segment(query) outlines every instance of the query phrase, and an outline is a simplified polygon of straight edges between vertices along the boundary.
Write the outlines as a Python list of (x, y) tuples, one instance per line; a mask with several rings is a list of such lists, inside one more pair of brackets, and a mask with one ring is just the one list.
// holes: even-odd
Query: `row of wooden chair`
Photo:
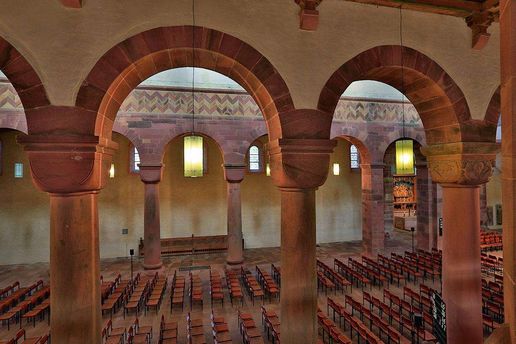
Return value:
[(271, 340), (273, 344), (280, 344), (280, 321), (279, 317), (275, 311), (268, 309), (264, 306), (261, 307), (262, 324), (266, 333), (268, 340)]
[(386, 282), (388, 282), (388, 278), (380, 273), (380, 272), (373, 269), (350, 257), (348, 260), (348, 264), (352, 269), (357, 271), (368, 278), (368, 279), (372, 281), (372, 285), (374, 284), (383, 287)]
[(121, 274), (118, 274), (114, 281), (104, 281), (103, 275), (100, 276), (101, 286), (101, 304), (104, 304), (105, 300), (111, 295), (120, 283), (121, 281)]
[(398, 272), (394, 269), (391, 269), (390, 266), (385, 266), (374, 260), (365, 256), (362, 256), (362, 263), (375, 271), (386, 278), (388, 283), (392, 283), (396, 280), (399, 287), (401, 281), (405, 281), (404, 275)]
[(357, 287), (360, 285), (362, 289), (366, 286), (372, 284), (369, 278), (361, 273), (352, 269), (344, 262), (337, 258), (334, 258), (334, 269), (352, 283), (356, 283)]
[(178, 332), (178, 326), (177, 322), (170, 321), (168, 322), (165, 321), (164, 315), (162, 315), (160, 323), (159, 344), (177, 344)]
[(241, 268), (241, 275), (243, 279), (244, 286), (245, 286), (248, 293), (252, 300), (254, 306), (254, 302), (256, 298), (261, 298), (263, 304), (264, 298), (264, 293), (261, 287), (256, 278), (249, 269), (242, 267)]
[(185, 277), (177, 274), (177, 271), (175, 271), (173, 277), (171, 285), (170, 306), (171, 313), (174, 306), (180, 306), (182, 311), (184, 309), (184, 299), (185, 287), (186, 283), (185, 281)]
[(115, 312), (123, 307), (127, 295), (131, 293), (134, 285), (137, 284), (140, 278), (140, 272), (131, 280), (119, 280), (114, 286), (114, 288), (104, 301), (101, 307), (102, 313), (103, 315), (109, 312), (111, 320)]
[(281, 271), (280, 267), (276, 266), (273, 264), (271, 264), (271, 274), (273, 279), (274, 279), (280, 288), (281, 285)]
[[(341, 330), (335, 323), (335, 322), (330, 319), (320, 310), (318, 310), (317, 315), (318, 322), (319, 328), (319, 332), (322, 336), (322, 342), (326, 344), (326, 338), (328, 339), (328, 343), (335, 344), (351, 344), (352, 342)], [(330, 301), (327, 302), (330, 303)]]
[(343, 276), (338, 273), (332, 268), (325, 263), (318, 259), (317, 258), (316, 264), (317, 270), (323, 273), (325, 277), (329, 279), (335, 286), (336, 290), (340, 289), (343, 294), (349, 285), (352, 292), (352, 283), (350, 282)]
[(230, 297), (231, 302), (232, 306), (235, 300), (240, 302), (242, 306), (243, 304), (243, 293), (241, 287), (238, 271), (234, 270), (227, 269), (225, 270), (226, 282)]
[(264, 344), (264, 342), (260, 329), (257, 327), (251, 314), (247, 313), (243, 313), (238, 310), (238, 326), (243, 340), (243, 344)]
[(214, 344), (223, 344), (221, 343), (228, 344), (233, 343), (227, 322), (225, 321), (224, 317), (220, 316), (215, 316), (212, 309), (211, 316), (211, 320), (212, 332)]
[(128, 328), (124, 327), (114, 327), (111, 319), (108, 320), (103, 329), (101, 337), (104, 344), (150, 344), (152, 339), (152, 326), (140, 326), (138, 317), (136, 318), (132, 324)]
[(18, 280), (11, 285), (9, 285), (3, 288), (0, 288), (0, 300), (4, 299), (8, 296), (14, 293), (15, 291), (20, 289), (20, 284)]
[(203, 307), (203, 287), (201, 278), (198, 274), (194, 274), (190, 272), (190, 283), (189, 287), (188, 294), (190, 301), (190, 309), (192, 309), (195, 304), (196, 304), (200, 305), (202, 309)]
[(125, 315), (134, 312), (137, 318), (142, 308), (144, 308), (148, 294), (150, 290), (151, 282), (154, 282), (157, 277), (157, 274), (151, 279), (147, 276), (140, 277), (137, 284), (136, 283), (131, 293), (126, 295), (124, 303), (124, 311), (123, 315), (125, 319)]
[(187, 336), (188, 344), (207, 344), (206, 340), (204, 326), (202, 319), (192, 319), (190, 313), (188, 313), (187, 318)]
[(224, 303), (224, 294), (222, 284), (222, 279), (219, 273), (215, 271), (210, 270), (210, 290), (211, 306), (213, 307), (214, 302), (215, 302), (219, 301), (223, 307)]
[(45, 344), (50, 343), (50, 334), (47, 334), (42, 336), (36, 337), (26, 338), (26, 333), (24, 329), (21, 329), (17, 331), (16, 335), (12, 338), (8, 340), (0, 340), (0, 344)]
[(159, 275), (156, 273), (155, 277), (152, 282), (149, 290), (149, 294), (146, 298), (145, 308), (145, 312), (146, 312), (153, 307), (158, 315), (167, 286), (167, 277), (163, 275)]
[(0, 321), (2, 324), (7, 323), (7, 328), (9, 331), (11, 321), (18, 322), (22, 328), (22, 319), (27, 319), (27, 323), (31, 322), (35, 323), (37, 317), (44, 318), (45, 313), (49, 310), (50, 304), (48, 299), (50, 294), (50, 290), (49, 286), (43, 286), (41, 290), (33, 289), (32, 294), (26, 294), (24, 300), (18, 303), (7, 311), (0, 315)]
[(256, 266), (257, 275), (258, 281), (268, 297), (270, 302), (274, 298), (278, 298), (279, 300), (280, 294), (280, 290), (278, 286), (270, 274), (266, 271), (262, 269), (258, 266)]

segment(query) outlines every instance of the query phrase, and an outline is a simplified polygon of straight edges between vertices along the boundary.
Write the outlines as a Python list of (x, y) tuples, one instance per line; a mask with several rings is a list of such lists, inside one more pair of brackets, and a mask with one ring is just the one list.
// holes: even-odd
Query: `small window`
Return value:
[(17, 178), (23, 178), (23, 163), (15, 163), (14, 166), (14, 177)]
[(360, 167), (360, 158), (358, 150), (356, 146), (355, 145), (351, 145), (350, 148), (350, 168), (353, 169), (359, 169)]
[(254, 145), (249, 148), (249, 152), (248, 156), (249, 162), (249, 170), (252, 172), (258, 172), (261, 170), (261, 166), (260, 151), (258, 147)]
[(140, 156), (138, 151), (136, 147), (132, 146), (131, 145), (130, 156), (130, 171), (133, 173), (139, 173)]

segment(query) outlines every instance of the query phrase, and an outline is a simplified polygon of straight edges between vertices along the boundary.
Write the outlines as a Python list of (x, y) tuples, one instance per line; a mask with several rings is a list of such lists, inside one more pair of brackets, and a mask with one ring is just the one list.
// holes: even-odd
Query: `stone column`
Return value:
[(225, 164), (224, 167), (225, 178), (227, 182), (227, 225), (228, 245), (227, 264), (235, 266), (243, 263), (244, 259), (243, 244), (242, 219), (241, 206), (241, 197), (240, 184), (244, 178), (246, 165), (239, 165)]
[(492, 162), (495, 158), (498, 146), (493, 143), (473, 142), (460, 142), (423, 147), (422, 151), (427, 156), (432, 179), (441, 184), (443, 192), (443, 250), (442, 273), (442, 288), (443, 298), (446, 304), (447, 336), (447, 343), (483, 343), (482, 299), (481, 288), (480, 225), (479, 185), (486, 183), (491, 175), (492, 171)]
[(318, 337), (316, 312), (317, 308), (316, 245), (316, 217), (315, 194), (316, 189), (325, 182), (328, 171), (330, 154), (337, 143), (331, 140), (317, 139), (280, 139), (270, 142), (271, 173), (274, 184), (281, 190), (281, 331), (282, 343), (289, 344), (315, 344)]
[(106, 182), (114, 145), (110, 147), (100, 146), (98, 137), (32, 135), (19, 138), (29, 156), (32, 177), (36, 187), (50, 194), (50, 287), (52, 342), (57, 344), (72, 343), (101, 343), (101, 319), (99, 248), (99, 225), (97, 203), (97, 194)]
[(362, 244), (364, 253), (371, 256), (376, 256), (380, 251), (384, 249), (385, 229), (384, 208), (384, 164), (361, 164), (362, 196)]
[(144, 258), (143, 267), (148, 270), (158, 269), (162, 267), (161, 255), (160, 212), (159, 183), (162, 179), (163, 165), (159, 164), (154, 165), (140, 164), (140, 177), (144, 185)]
[(509, 0), (500, 0), (500, 51), (501, 73), (501, 106), (502, 128), (502, 195), (503, 231), (504, 290), (504, 302), (505, 322), (509, 324), (512, 343), (516, 343), (516, 212), (516, 111), (516, 4)]
[(487, 210), (487, 188), (486, 184), (484, 184), (480, 186), (480, 193), (479, 191), (480, 197), (479, 195), (480, 201), (480, 223), (482, 228), (488, 227), (487, 226), (488, 221)]
[(426, 163), (416, 165), (417, 176), (416, 174), (417, 196), (417, 227), (416, 234), (417, 248), (425, 250), (430, 250), (431, 246), (432, 220), (432, 206), (431, 202), (432, 198), (432, 183)]

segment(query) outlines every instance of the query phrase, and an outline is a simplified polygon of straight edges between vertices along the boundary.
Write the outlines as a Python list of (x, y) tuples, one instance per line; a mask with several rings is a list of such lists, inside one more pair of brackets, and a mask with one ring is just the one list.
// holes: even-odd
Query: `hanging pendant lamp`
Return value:
[[(192, 132), (184, 137), (183, 144), (184, 142), (184, 177), (203, 177), (204, 165), (203, 137), (195, 134), (195, 65), (192, 68), (192, 86), (191, 90), (192, 98), (192, 108), (191, 112), (192, 116)], [(192, 61), (195, 61), (195, 51), (194, 47), (195, 41), (195, 0), (192, 0), (192, 21), (193, 25), (192, 44)]]
[[(413, 140), (408, 139), (404, 139), (396, 141), (396, 174), (405, 175), (414, 174), (414, 161)], [(404, 49), (403, 42), (402, 19), (402, 9), (400, 4), (400, 9), (399, 16), (400, 20), (399, 31), (400, 35), (401, 59), (401, 78), (402, 108), (402, 134), (403, 138), (405, 138), (405, 99), (404, 95), (405, 91), (404, 84), (404, 74), (403, 55)]]

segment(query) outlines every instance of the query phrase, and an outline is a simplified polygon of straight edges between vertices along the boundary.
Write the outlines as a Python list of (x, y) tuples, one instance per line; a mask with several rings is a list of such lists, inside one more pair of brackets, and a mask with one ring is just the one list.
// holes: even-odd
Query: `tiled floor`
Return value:
[[(0, 266), (0, 288), (18, 280), (22, 285), (27, 285), (41, 279), (47, 282), (49, 278), (48, 264), (38, 263), (39, 264)], [(201, 254), (193, 256), (183, 256), (167, 257), (163, 259), (164, 265), (160, 273), (164, 273), (171, 279), (175, 270), (181, 267), (200, 266), (209, 266), (222, 272), (225, 264), (225, 253)], [(179, 343), (186, 343), (186, 322), (185, 318), (190, 306), (186, 301), (184, 313), (178, 310), (170, 311), (170, 288), (168, 288), (165, 298), (158, 316), (152, 311), (148, 315), (140, 314), (140, 325), (153, 325), (154, 335), (153, 343), (157, 343), (160, 317), (163, 313), (166, 319), (171, 319), (179, 322)], [(321, 244), (317, 247), (317, 257), (333, 267), (333, 259), (361, 255), (361, 242)], [(279, 265), (281, 249), (277, 248), (247, 249), (245, 255), (246, 266), (253, 271), (256, 264), (270, 271), (271, 262)], [(211, 308), (209, 300), (209, 270), (197, 270), (204, 282), (204, 309), (197, 305), (192, 311), (192, 318), (200, 318), (204, 319), (208, 343), (213, 342), (209, 335), (211, 331), (209, 324)], [(101, 261), (101, 272), (105, 280), (113, 280), (117, 274), (121, 273), (123, 278), (128, 278), (130, 274), (130, 259), (111, 259)], [(225, 316), (232, 333), (234, 343), (240, 343), (241, 339), (238, 329), (236, 316), (238, 305), (232, 307), (227, 292), (224, 305), (216, 304), (213, 309), (217, 316)], [(400, 252), (410, 249), (411, 245), (410, 233), (397, 231), (387, 240), (385, 253)], [(253, 306), (250, 298), (246, 296), (242, 311), (252, 313), (257, 324), (260, 324), (260, 301)], [(37, 323), (35, 329), (28, 325), (23, 325), (29, 337), (40, 335), (48, 332), (48, 326), (46, 321)], [(113, 318), (114, 327), (129, 326), (134, 319), (134, 315), (129, 316), (124, 320), (120, 311)], [(4, 325), (0, 330), (0, 338), (10, 338), (15, 334), (17, 326), (8, 331)], [(326, 309), (326, 296), (320, 291), (319, 304), (322, 309)], [(352, 295), (358, 300), (362, 300), (362, 294), (359, 288), (353, 288)], [(278, 300), (270, 303), (266, 300), (266, 306), (275, 309), (279, 314), (279, 307)], [(143, 272), (140, 262), (135, 259), (134, 264), (134, 272)], [(372, 293), (381, 296), (382, 291), (377, 287), (372, 287)], [(336, 299), (344, 304), (344, 294), (337, 293)], [(391, 285), (390, 289), (402, 296), (402, 290)], [(437, 289), (441, 289), (438, 285), (434, 285), (430, 282), (424, 282)], [(180, 272), (186, 276), (188, 272)]]

